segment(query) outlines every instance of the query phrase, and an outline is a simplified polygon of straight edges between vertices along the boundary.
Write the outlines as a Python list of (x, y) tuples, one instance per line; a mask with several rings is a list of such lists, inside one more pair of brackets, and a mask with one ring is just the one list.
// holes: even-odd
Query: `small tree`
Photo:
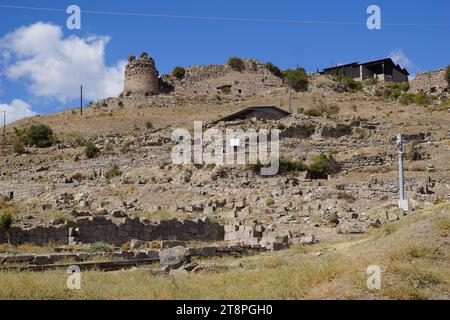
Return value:
[(87, 141), (85, 145), (85, 153), (88, 158), (93, 158), (97, 157), (99, 153), (99, 149), (96, 146), (92, 141)]
[(33, 124), (26, 129), (26, 133), (27, 143), (32, 146), (35, 146), (41, 148), (47, 147), (52, 145), (54, 141), (53, 131), (50, 127), (44, 124)]
[(297, 69), (288, 69), (283, 71), (283, 76), (287, 84), (293, 89), (297, 92), (302, 91), (307, 91), (309, 82), (308, 80), (308, 76), (306, 72), (303, 68), (299, 67), (295, 68)]
[(48, 126), (44, 124), (33, 124), (30, 126), (22, 129), (14, 128), (15, 138), (19, 139), (22, 143), (22, 144), (30, 146), (35, 146), (41, 148), (47, 147), (52, 145), (55, 140), (52, 129)]
[(320, 153), (322, 154), (314, 156), (311, 158), (311, 162), (308, 168), (308, 172), (309, 176), (313, 179), (323, 179), (327, 178), (327, 175), (330, 174), (335, 171), (335, 162), (332, 156), (327, 156), (326, 154)]
[(337, 75), (335, 78), (335, 80), (345, 85), (348, 89), (356, 91), (362, 90), (362, 83), (358, 81), (356, 81), (352, 78), (345, 76), (341, 75)]
[(186, 71), (183, 67), (178, 66), (174, 68), (172, 72), (172, 75), (179, 80), (183, 79), (185, 77)]
[(244, 60), (238, 57), (232, 57), (228, 59), (227, 63), (233, 70), (241, 72), (241, 71), (245, 70), (245, 64)]
[(13, 151), (18, 154), (22, 154), (26, 152), (25, 148), (21, 139), (15, 136), (14, 138), (13, 136), (12, 143)]
[(283, 74), (281, 70), (276, 66), (270, 62), (267, 62), (265, 66), (273, 75), (282, 79), (283, 78)]
[(11, 213), (5, 212), (7, 213), (3, 213), (0, 217), (0, 227), (4, 228), (5, 230), (6, 235), (9, 246), (10, 244), (10, 236), (9, 231), (12, 225), (13, 221), (13, 217)]

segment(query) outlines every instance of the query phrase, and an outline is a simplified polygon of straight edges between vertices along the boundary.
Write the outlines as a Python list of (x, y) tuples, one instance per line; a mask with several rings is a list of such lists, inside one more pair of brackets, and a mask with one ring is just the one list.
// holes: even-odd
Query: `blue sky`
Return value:
[[(287, 19), (353, 22), (360, 24), (316, 24), (245, 22), (195, 19), (182, 19), (82, 13), (81, 30), (69, 30), (65, 27), (68, 13), (0, 8), (0, 108), (10, 113), (30, 112), (47, 113), (78, 104), (77, 93), (78, 82), (84, 82), (87, 100), (94, 100), (116, 92), (120, 89), (124, 59), (129, 55), (146, 51), (155, 59), (160, 73), (168, 72), (178, 65), (185, 66), (223, 62), (232, 55), (270, 61), (282, 68), (294, 67), (298, 64), (310, 72), (335, 64), (383, 58), (392, 55), (412, 73), (434, 69), (449, 65), (450, 4), (449, 0), (411, 1), (402, 0), (392, 1), (366, 0), (328, 1), (323, 0), (307, 1), (294, 0), (264, 1), (159, 0), (109, 1), (94, 0), (22, 1), (0, 0), (0, 5), (27, 6), (66, 9), (69, 4), (78, 4), (82, 10), (129, 12), (175, 15), (262, 19)], [(368, 30), (365, 24), (368, 15), (365, 10), (372, 4), (380, 5), (382, 17), (382, 30)], [(389, 24), (442, 24), (447, 26), (394, 26)]]

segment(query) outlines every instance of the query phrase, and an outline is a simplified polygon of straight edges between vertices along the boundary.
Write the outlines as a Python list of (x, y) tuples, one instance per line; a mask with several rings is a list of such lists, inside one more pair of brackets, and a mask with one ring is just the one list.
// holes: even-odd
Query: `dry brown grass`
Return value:
[(18, 272), (3, 272), (0, 281), (0, 298), (7, 299), (27, 298), (32, 299), (197, 299), (301, 299), (312, 286), (332, 279), (342, 274), (347, 269), (340, 256), (335, 255), (316, 261), (311, 258), (301, 261), (295, 265), (282, 265), (275, 268), (271, 267), (251, 270), (239, 269), (217, 274), (192, 274), (181, 277), (172, 276), (162, 277), (152, 277), (147, 270), (142, 268), (134, 271), (122, 271), (105, 273), (97, 271), (90, 271), (82, 274), (82, 291), (72, 291), (65, 288), (67, 277), (64, 271), (48, 271), (44, 273)]
[[(64, 270), (39, 273), (27, 272), (0, 272), (0, 298), (15, 299), (21, 298), (34, 299), (297, 299), (312, 298), (323, 299), (330, 298), (345, 299), (362, 298), (403, 299), (447, 298), (450, 290), (449, 256), (448, 247), (442, 247), (446, 240), (439, 232), (448, 229), (448, 220), (450, 216), (450, 204), (442, 203), (412, 214), (392, 224), (394, 227), (381, 228), (356, 240), (335, 244), (320, 243), (306, 248), (295, 246), (288, 250), (262, 254), (241, 258), (242, 268), (214, 274), (191, 274), (184, 276), (150, 277), (147, 267), (134, 270), (111, 272), (89, 271), (82, 273), (82, 291), (70, 291), (65, 288), (67, 277)], [(366, 288), (367, 266), (372, 264), (379, 265), (382, 270), (382, 289), (373, 291)], [(227, 264), (235, 259), (229, 257), (205, 260), (211, 263)], [(311, 255), (313, 251), (322, 251), (321, 256)]]

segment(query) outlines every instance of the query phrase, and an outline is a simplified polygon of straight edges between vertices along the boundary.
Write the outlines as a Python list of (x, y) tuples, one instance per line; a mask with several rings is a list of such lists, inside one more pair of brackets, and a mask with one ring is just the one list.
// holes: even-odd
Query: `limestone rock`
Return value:
[(160, 261), (161, 266), (165, 266), (170, 268), (171, 269), (179, 268), (181, 266), (190, 262), (190, 255), (188, 250), (184, 247), (180, 246), (170, 248), (166, 249), (160, 251), (159, 255)]

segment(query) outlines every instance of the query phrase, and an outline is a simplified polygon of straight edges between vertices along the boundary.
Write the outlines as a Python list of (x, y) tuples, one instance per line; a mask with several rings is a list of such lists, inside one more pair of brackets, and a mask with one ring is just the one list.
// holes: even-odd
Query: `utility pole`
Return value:
[(3, 113), (4, 117), (3, 118), (3, 143), (6, 144), (6, 112), (4, 109)]
[(80, 114), (82, 117), (83, 113), (83, 87), (81, 84), (80, 89)]
[(398, 207), (404, 210), (405, 211), (409, 211), (409, 205), (408, 201), (405, 197), (404, 184), (404, 171), (403, 164), (404, 146), (403, 139), (401, 134), (397, 134), (397, 138), (396, 143), (397, 141), (398, 154), (399, 176), (399, 196)]

